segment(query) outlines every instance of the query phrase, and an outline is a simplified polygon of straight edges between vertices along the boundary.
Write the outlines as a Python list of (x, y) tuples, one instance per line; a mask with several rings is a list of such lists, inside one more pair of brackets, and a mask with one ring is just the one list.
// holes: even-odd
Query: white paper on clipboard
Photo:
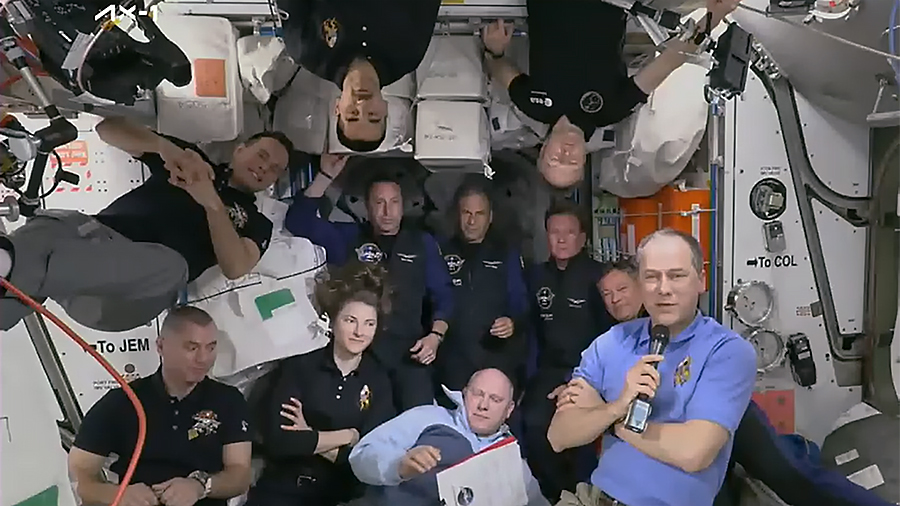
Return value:
[(528, 501), (525, 484), (520, 448), (515, 438), (510, 437), (500, 441), (465, 460), (437, 474), (438, 492), (444, 506), (525, 506)]

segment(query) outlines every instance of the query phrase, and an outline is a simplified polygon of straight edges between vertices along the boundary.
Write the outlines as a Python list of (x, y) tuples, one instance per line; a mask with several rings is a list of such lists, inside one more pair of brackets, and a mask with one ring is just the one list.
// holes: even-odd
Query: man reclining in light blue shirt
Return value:
[[(369, 506), (381, 505), (426, 506), (440, 505), (436, 476), (438, 472), (511, 435), (505, 423), (514, 408), (512, 383), (504, 373), (495, 369), (485, 369), (475, 373), (462, 392), (447, 391), (448, 396), (458, 405), (453, 410), (434, 405), (415, 407), (381, 425), (362, 438), (350, 453), (349, 462), (356, 477), (362, 482), (374, 486), (360, 503)], [(522, 466), (529, 506), (545, 506), (549, 503), (540, 493), (538, 484), (523, 460)]]

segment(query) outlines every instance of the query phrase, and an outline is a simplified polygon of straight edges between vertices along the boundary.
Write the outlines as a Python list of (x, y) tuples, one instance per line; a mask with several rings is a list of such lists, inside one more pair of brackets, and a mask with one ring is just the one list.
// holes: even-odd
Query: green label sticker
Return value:
[(16, 504), (15, 506), (58, 506), (59, 498), (59, 491), (56, 485), (54, 485), (49, 488), (23, 501)]
[(284, 288), (256, 297), (255, 302), (256, 306), (263, 321), (267, 320), (273, 317), (276, 310), (283, 308), (292, 304), (296, 301), (290, 289)]

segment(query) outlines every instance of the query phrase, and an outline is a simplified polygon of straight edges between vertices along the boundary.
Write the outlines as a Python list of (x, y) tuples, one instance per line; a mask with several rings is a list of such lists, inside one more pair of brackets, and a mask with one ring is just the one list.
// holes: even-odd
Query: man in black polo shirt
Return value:
[[(382, 321), (372, 347), (374, 354), (389, 370), (395, 392), (395, 400), (399, 411), (434, 402), (433, 381), (430, 364), (435, 360), (453, 314), (454, 299), (449, 275), (436, 240), (416, 225), (403, 220), (403, 198), (399, 182), (387, 177), (373, 177), (367, 186), (365, 200), (369, 223), (334, 223), (318, 216), (319, 200), (332, 181), (342, 171), (348, 158), (342, 156), (324, 155), (321, 169), (303, 195), (296, 195), (285, 217), (285, 228), (296, 236), (303, 237), (325, 248), (329, 266), (340, 266), (349, 261), (381, 264), (387, 268), (389, 283), (392, 287), (390, 315)], [(432, 309), (431, 314), (422, 314), (427, 301)]]
[[(0, 271), (16, 286), (39, 301), (50, 298), (61, 304), (73, 319), (90, 328), (112, 332), (130, 330), (146, 323), (174, 304), (181, 288), (217, 263), (225, 276), (233, 280), (249, 273), (269, 245), (273, 224), (257, 210), (254, 193), (272, 185), (286, 169), (293, 144), (281, 133), (266, 131), (235, 147), (230, 166), (215, 166), (196, 145), (158, 134), (120, 118), (101, 121), (95, 129), (102, 140), (134, 156), (148, 168), (151, 175), (143, 184), (123, 195), (93, 217), (72, 211), (43, 211), (4, 240), (0, 235), (0, 258), (7, 250), (16, 253), (11, 273)], [(0, 298), (0, 330), (8, 330), (32, 310), (9, 296)]]
[(585, 220), (576, 206), (567, 201), (552, 204), (545, 221), (551, 259), (536, 268), (530, 284), (537, 321), (536, 330), (538, 345), (538, 372), (529, 380), (523, 403), (527, 458), (545, 496), (553, 503), (559, 499), (562, 490), (574, 491), (577, 482), (587, 480), (596, 463), (596, 453), (591, 445), (558, 453), (553, 451), (547, 438), (547, 432), (556, 408), (554, 389), (571, 379), (571, 371), (580, 363), (581, 354), (597, 336), (607, 331), (615, 323), (606, 310), (598, 286), (603, 273), (603, 265), (591, 258), (586, 250)]
[[(686, 61), (685, 54), (696, 52), (695, 42), (670, 41), (662, 53), (633, 77), (628, 76), (622, 53), (626, 31), (627, 12), (601, 0), (528, 0), (529, 74), (520, 73), (504, 55), (512, 34), (512, 27), (498, 21), (483, 31), (487, 67), (492, 79), (508, 90), (511, 100), (526, 115), (551, 127), (543, 144), (538, 165), (543, 176), (550, 185), (560, 188), (570, 188), (583, 179), (587, 143), (596, 129), (617, 123), (629, 116), (637, 105), (645, 102), (649, 94)], [(707, 30), (705, 18), (698, 27), (698, 36), (707, 33), (736, 8), (740, 0), (706, 0), (712, 23)]]
[[(247, 405), (241, 393), (235, 388), (216, 382), (206, 376), (215, 361), (218, 330), (209, 315), (199, 308), (183, 306), (171, 310), (164, 322), (156, 345), (162, 364), (154, 375), (133, 381), (129, 384), (145, 409), (147, 424), (146, 441), (131, 480), (123, 498), (122, 506), (225, 506), (227, 499), (246, 493), (251, 481), (251, 447)], [(69, 470), (82, 504), (110, 505), (117, 492), (117, 486), (102, 480), (101, 470), (107, 457), (114, 453), (119, 457), (109, 468), (120, 478), (124, 476), (137, 440), (138, 420), (133, 406), (123, 390), (117, 388), (106, 393), (87, 413), (69, 455)]]
[(527, 354), (526, 323), (528, 316), (528, 298), (523, 269), (523, 262), (517, 248), (511, 247), (499, 231), (492, 228), (493, 214), (488, 189), (482, 176), (478, 175), (478, 179), (462, 182), (454, 196), (453, 219), (456, 230), (452, 237), (441, 242), (441, 247), (453, 284), (455, 304), (455, 314), (437, 362), (437, 382), (454, 391), (462, 389), (477, 370), (493, 368), (501, 370), (511, 379), (517, 390), (523, 387), (525, 359)]
[(300, 65), (323, 79), (334, 82), (343, 91), (334, 108), (338, 117), (337, 134), (340, 143), (353, 151), (366, 152), (377, 150), (386, 136), (387, 105), (380, 90), (418, 68), (431, 41), (441, 0), (343, 0), (339, 2), (320, 0), (278, 0), (277, 5), (289, 15), (283, 22), (284, 38), (287, 53)]

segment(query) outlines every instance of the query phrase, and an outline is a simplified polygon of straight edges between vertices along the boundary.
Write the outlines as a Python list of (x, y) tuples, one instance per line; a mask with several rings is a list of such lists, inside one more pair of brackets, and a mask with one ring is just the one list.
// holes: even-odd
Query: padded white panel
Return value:
[(0, 475), (0, 489), (2, 493), (2, 506), (13, 506), (53, 486), (58, 487), (59, 495), (57, 506), (76, 506), (76, 502), (69, 484), (66, 461), (67, 456), (60, 444), (59, 433), (56, 420), (61, 419), (60, 409), (25, 327), (21, 323), (9, 331), (0, 334), (0, 399), (0, 465), (3, 471)]
[(417, 118), (415, 158), (423, 165), (430, 169), (453, 167), (468, 171), (481, 172), (490, 155), (490, 137), (487, 114), (482, 104), (475, 102), (459, 102), (427, 100), (417, 104)]
[(284, 49), (284, 44), (281, 38), (256, 35), (241, 37), (237, 42), (238, 63), (242, 85), (262, 104), (267, 103), (273, 91), (275, 91), (274, 85), (275, 69), (279, 57)]
[(485, 101), (487, 94), (487, 79), (483, 70), (478, 37), (472, 36), (434, 36), (432, 41), (416, 73), (418, 89), (417, 94), (419, 99), (472, 100)]
[(382, 88), (382, 94), (386, 97), (394, 97), (403, 98), (412, 101), (416, 96), (416, 82), (414, 72), (411, 72), (401, 78), (397, 81), (389, 85)]
[(221, 332), (217, 359), (210, 374), (215, 377), (228, 377), (258, 365), (311, 351), (327, 344), (327, 337), (317, 331), (318, 315), (311, 302), (311, 292), (315, 277), (325, 267), (325, 253), (323, 248), (283, 230), (284, 218), (288, 205), (270, 198), (258, 197), (257, 202), (261, 212), (275, 224), (271, 244), (250, 274), (235, 280), (226, 280), (218, 266), (211, 267), (188, 287), (188, 302), (207, 311), (216, 322)]
[(283, 132), (292, 140), (297, 150), (307, 153), (318, 154), (323, 152), (327, 141), (329, 119), (339, 92), (337, 87), (331, 83), (301, 68), (288, 89), (284, 91), (277, 105), (273, 121), (274, 129)]
[[(228, 19), (213, 17), (165, 15), (160, 14), (155, 21), (163, 33), (183, 50), (192, 63), (193, 81), (186, 86), (179, 88), (166, 81), (157, 86), (158, 131), (193, 142), (227, 141), (237, 137), (243, 123), (243, 93), (238, 68), (237, 33)], [(224, 76), (216, 67), (216, 61), (224, 60)]]

